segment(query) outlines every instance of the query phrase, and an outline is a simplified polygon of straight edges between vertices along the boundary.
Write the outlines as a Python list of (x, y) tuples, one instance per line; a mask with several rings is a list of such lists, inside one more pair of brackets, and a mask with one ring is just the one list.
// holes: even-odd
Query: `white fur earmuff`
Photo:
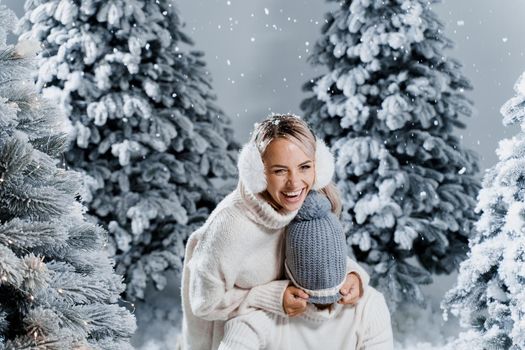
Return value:
[[(267, 186), (264, 164), (261, 156), (254, 142), (248, 142), (241, 150), (238, 159), (238, 165), (239, 177), (246, 190), (251, 193), (259, 193), (264, 191)], [(312, 189), (317, 190), (321, 189), (328, 185), (332, 179), (335, 169), (334, 158), (329, 149), (323, 141), (319, 139), (316, 142), (315, 168), (316, 172), (315, 177), (315, 181)]]
[(329, 184), (332, 180), (334, 174), (335, 168), (334, 156), (323, 140), (317, 138), (316, 145), (316, 156), (315, 165), (316, 175), (314, 184), (312, 188), (314, 190), (319, 190), (323, 188)]
[(253, 194), (263, 192), (267, 186), (264, 164), (261, 155), (254, 142), (250, 141), (242, 147), (238, 159), (238, 165), (239, 177), (247, 191)]

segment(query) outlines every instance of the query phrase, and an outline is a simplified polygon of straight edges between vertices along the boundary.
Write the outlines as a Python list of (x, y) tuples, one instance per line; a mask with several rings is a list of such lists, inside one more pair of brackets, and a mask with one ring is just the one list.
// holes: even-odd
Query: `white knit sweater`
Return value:
[[(190, 236), (186, 246), (185, 260), (182, 279), (182, 298), (183, 318), (181, 346), (183, 350), (216, 350), (224, 334), (225, 321), (238, 315), (245, 314), (256, 309), (261, 309), (274, 314), (286, 317), (282, 305), (282, 297), (290, 281), (283, 279), (284, 233), (285, 226), (295, 217), (296, 211), (284, 214), (276, 211), (260, 196), (247, 193), (241, 185), (220, 202), (204, 224)], [(347, 271), (358, 273), (364, 285), (368, 285), (369, 277), (365, 271), (354, 262), (349, 259)]]
[(234, 318), (228, 321), (225, 326), (225, 337), (221, 343), (219, 350), (294, 350), (298, 349), (307, 350), (393, 350), (393, 339), (390, 316), (384, 297), (372, 287), (367, 287), (363, 297), (359, 301), (357, 306), (334, 304), (332, 310), (318, 310), (309, 303), (306, 312), (296, 317), (284, 317), (258, 310)]

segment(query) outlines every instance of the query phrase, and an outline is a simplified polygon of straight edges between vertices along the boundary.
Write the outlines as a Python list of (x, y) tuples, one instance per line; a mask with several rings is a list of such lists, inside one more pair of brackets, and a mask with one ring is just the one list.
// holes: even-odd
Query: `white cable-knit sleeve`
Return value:
[(235, 283), (236, 278), (242, 267), (242, 242), (237, 242), (231, 230), (237, 228), (232, 222), (225, 221), (223, 217), (216, 217), (193, 252), (191, 259), (187, 264), (189, 275), (189, 302), (194, 315), (205, 320), (226, 320), (237, 315), (248, 312), (252, 309), (260, 309), (284, 316), (284, 312), (282, 304), (283, 296), (285, 290), (289, 284), (289, 280), (277, 280), (248, 289), (239, 288)]
[(203, 319), (211, 321), (216, 320), (227, 320), (242, 313), (248, 312), (251, 308), (258, 309), (262, 309), (285, 317), (285, 315), (282, 305), (283, 295), (285, 290), (289, 284), (289, 280), (278, 280), (274, 281), (248, 289), (244, 289), (234, 286), (231, 288), (227, 289), (224, 282), (209, 275), (209, 273), (201, 273), (198, 271), (190, 271), (190, 304), (194, 315)]

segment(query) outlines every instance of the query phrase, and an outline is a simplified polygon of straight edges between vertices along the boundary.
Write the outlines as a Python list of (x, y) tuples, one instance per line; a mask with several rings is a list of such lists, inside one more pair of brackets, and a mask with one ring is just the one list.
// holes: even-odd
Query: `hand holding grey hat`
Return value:
[(346, 280), (346, 264), (347, 254), (346, 241), (342, 226), (338, 219), (331, 211), (331, 205), (326, 196), (316, 191), (310, 191), (297, 215), (287, 227), (285, 268), (289, 278), (295, 286), (305, 291), (310, 296), (308, 302), (315, 304), (330, 304), (339, 300), (343, 296), (338, 292)]

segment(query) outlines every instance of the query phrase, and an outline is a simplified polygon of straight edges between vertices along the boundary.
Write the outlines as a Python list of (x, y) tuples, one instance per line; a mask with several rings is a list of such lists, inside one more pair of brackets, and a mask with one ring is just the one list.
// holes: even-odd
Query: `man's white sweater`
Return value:
[[(260, 309), (286, 318), (282, 304), (283, 293), (289, 284), (289, 280), (283, 280), (284, 238), (284, 228), (293, 219), (297, 212), (283, 213), (278, 212), (259, 196), (246, 192), (241, 183), (235, 190), (219, 203), (202, 227), (195, 231), (187, 241), (182, 280), (182, 305), (183, 309), (182, 350), (214, 350), (218, 348), (224, 334), (225, 321), (233, 317)], [(363, 285), (367, 285), (369, 277), (365, 271), (349, 258), (347, 272), (357, 272), (361, 278)]]
[(307, 350), (393, 350), (393, 339), (390, 315), (383, 295), (371, 287), (367, 287), (365, 293), (356, 306), (333, 304), (332, 309), (319, 310), (310, 303), (305, 313), (295, 317), (284, 317), (258, 310), (234, 318), (228, 321), (225, 326), (225, 337), (221, 343), (220, 350), (294, 350), (298, 349)]

